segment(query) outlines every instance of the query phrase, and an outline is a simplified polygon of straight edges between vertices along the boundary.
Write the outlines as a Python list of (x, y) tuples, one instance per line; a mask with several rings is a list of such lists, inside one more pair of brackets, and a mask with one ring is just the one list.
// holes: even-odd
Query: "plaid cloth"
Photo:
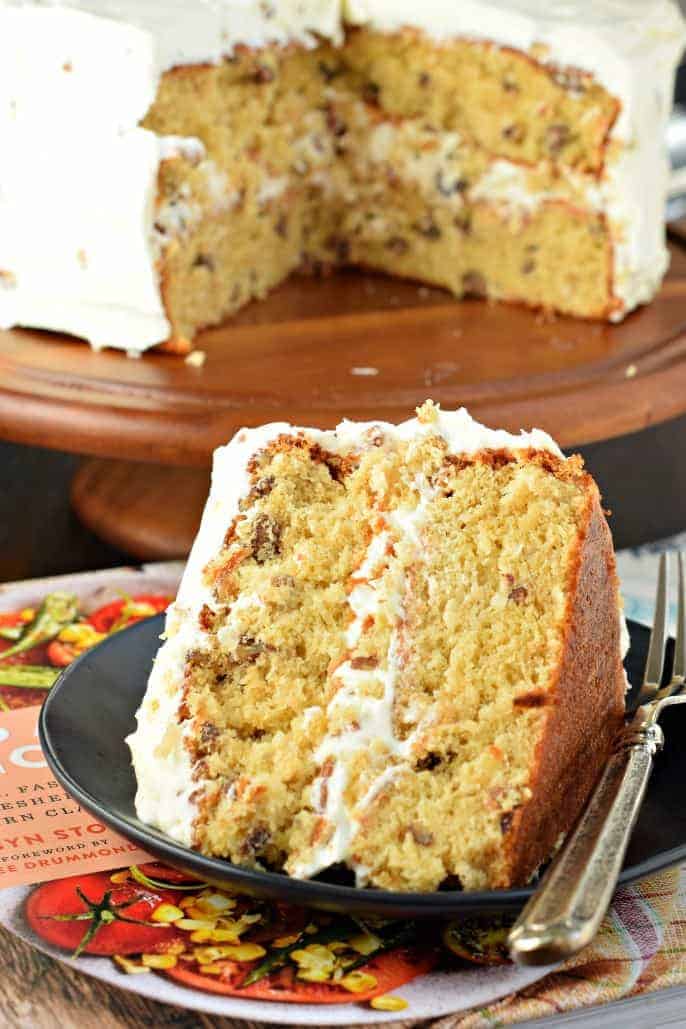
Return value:
[(686, 984), (686, 866), (681, 869), (671, 869), (619, 891), (594, 943), (554, 972), (530, 987), (486, 1007), (466, 1014), (446, 1017), (432, 1024), (432, 1029), (489, 1029), (619, 1000), (662, 989)]

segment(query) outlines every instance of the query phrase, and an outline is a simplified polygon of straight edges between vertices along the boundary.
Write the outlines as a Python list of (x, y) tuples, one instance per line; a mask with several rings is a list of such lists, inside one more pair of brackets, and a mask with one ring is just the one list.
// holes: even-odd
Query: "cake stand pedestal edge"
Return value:
[(210, 469), (150, 465), (108, 459), (85, 459), (73, 477), (70, 493), (71, 505), (80, 521), (99, 538), (142, 561), (166, 560), (186, 557), (197, 532), (210, 481)]

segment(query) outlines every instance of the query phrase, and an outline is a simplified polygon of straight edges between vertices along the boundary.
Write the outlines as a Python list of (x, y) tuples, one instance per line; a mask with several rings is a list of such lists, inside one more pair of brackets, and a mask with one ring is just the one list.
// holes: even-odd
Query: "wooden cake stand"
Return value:
[[(564, 446), (586, 449), (686, 414), (686, 250), (675, 239), (671, 271), (657, 300), (618, 325), (545, 317), (522, 308), (473, 301), (457, 302), (441, 291), (359, 272), (342, 273), (322, 280), (295, 277), (261, 303), (253, 304), (224, 326), (204, 332), (194, 344), (206, 360), (198, 367), (177, 356), (152, 352), (137, 361), (115, 351), (94, 352), (83, 343), (61, 335), (21, 330), (0, 332), (0, 438), (89, 455), (74, 480), (71, 501), (82, 520), (100, 536), (139, 558), (180, 556), (188, 551), (206, 494), (211, 453), (241, 426), (279, 420), (331, 428), (342, 418), (395, 421), (410, 417), (415, 406), (430, 397), (447, 409), (465, 404), (479, 421), (513, 430), (537, 425), (549, 431)], [(590, 467), (621, 513), (614, 459)]]

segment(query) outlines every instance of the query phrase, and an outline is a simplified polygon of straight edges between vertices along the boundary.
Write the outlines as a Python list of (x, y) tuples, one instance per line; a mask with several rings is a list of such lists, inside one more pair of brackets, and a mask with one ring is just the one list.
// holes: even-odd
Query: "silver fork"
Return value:
[(678, 553), (678, 612), (673, 666), (669, 683), (662, 688), (668, 623), (669, 565), (666, 553), (660, 557), (654, 618), (644, 676), (634, 715), (626, 725), (605, 770), (576, 826), (553, 861), (536, 891), (510, 932), (508, 939), (511, 958), (522, 965), (544, 965), (568, 958), (590, 943), (595, 936), (611, 900), (652, 768), (654, 756), (665, 740), (657, 720), (666, 706), (686, 702), (686, 693), (683, 689), (686, 672), (686, 608), (684, 558)]

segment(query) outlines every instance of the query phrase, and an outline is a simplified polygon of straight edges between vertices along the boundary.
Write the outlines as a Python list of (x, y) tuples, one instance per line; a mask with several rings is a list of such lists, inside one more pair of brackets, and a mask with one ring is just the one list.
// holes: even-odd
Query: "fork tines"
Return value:
[(686, 671), (686, 612), (684, 563), (683, 554), (679, 551), (677, 555), (678, 580), (676, 634), (672, 671), (669, 683), (661, 688), (665, 665), (666, 646), (669, 622), (669, 604), (670, 554), (664, 553), (660, 556), (655, 605), (654, 621), (642, 684), (637, 703), (641, 705), (668, 697), (683, 685)]

